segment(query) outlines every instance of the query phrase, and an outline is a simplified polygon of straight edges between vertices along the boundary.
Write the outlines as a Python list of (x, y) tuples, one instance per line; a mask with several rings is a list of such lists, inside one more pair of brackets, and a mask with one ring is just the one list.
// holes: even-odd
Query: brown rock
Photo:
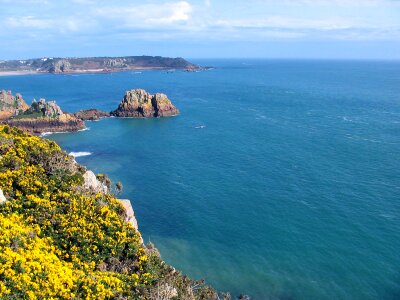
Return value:
[(165, 94), (159, 93), (158, 93), (152, 97), (152, 103), (158, 117), (161, 117), (174, 116), (180, 113), (179, 112)]
[(73, 115), (66, 113), (64, 113), (54, 100), (46, 102), (45, 98), (38, 101), (33, 100), (31, 107), (20, 115), (11, 118), (6, 121), (7, 124), (17, 127), (27, 132), (36, 134), (46, 132), (64, 132), (77, 131), (85, 128), (84, 122)]
[(69, 114), (65, 113), (57, 118), (44, 117), (38, 118), (33, 118), (25, 117), (20, 119), (16, 118), (11, 119), (6, 122), (8, 124), (19, 128), (27, 132), (31, 133), (38, 134), (46, 132), (68, 132), (77, 131), (85, 128), (85, 122)]
[(111, 115), (118, 117), (134, 117), (138, 118), (159, 117), (171, 116), (179, 114), (179, 110), (175, 108), (175, 107), (165, 94), (160, 94), (152, 95), (142, 89), (134, 89), (126, 92), (124, 98), (115, 111), (111, 112)]
[(109, 117), (110, 115), (110, 113), (101, 111), (96, 109), (89, 109), (87, 110), (82, 110), (74, 114), (75, 117), (84, 121), (89, 120), (89, 121), (93, 121), (98, 120), (102, 118)]
[(7, 91), (3, 90), (0, 93), (0, 120), (4, 120), (9, 118), (20, 114), (27, 110), (29, 107), (23, 99), (21, 94), (17, 93), (15, 97), (12, 95), (11, 91)]

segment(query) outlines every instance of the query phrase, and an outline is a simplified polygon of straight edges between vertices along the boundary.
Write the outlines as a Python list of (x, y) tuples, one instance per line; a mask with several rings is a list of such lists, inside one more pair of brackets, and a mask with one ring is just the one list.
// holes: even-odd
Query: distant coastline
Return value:
[(37, 58), (22, 60), (6, 60), (0, 61), (0, 76), (32, 75), (35, 74), (90, 74), (109, 73), (130, 71), (159, 70), (173, 70), (195, 71), (204, 69), (200, 66), (192, 63), (182, 58), (173, 58), (157, 56), (128, 56), (124, 57), (97, 57), (75, 58)]

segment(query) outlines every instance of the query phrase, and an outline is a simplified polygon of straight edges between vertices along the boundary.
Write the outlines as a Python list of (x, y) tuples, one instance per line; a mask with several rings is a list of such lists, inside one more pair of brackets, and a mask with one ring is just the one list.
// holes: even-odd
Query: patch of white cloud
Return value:
[[(46, 33), (46, 35), (70, 34), (83, 35), (94, 38), (106, 34), (110, 37), (133, 36), (142, 40), (175, 39), (213, 39), (234, 40), (287, 39), (313, 38), (320, 39), (343, 39), (388, 40), (399, 39), (400, 19), (400, 1), (377, 0), (282, 0), (278, 2), (270, 0), (250, 0), (246, 1), (232, 0), (228, 2), (205, 0), (190, 1), (152, 0), (135, 4), (131, 1), (75, 0), (53, 2), (46, 0), (0, 0), (6, 10), (0, 10), (0, 36), (6, 36), (11, 32), (25, 34)], [(41, 8), (46, 8), (46, 14), (42, 13)]]
[(118, 27), (135, 27), (139, 28), (144, 27), (156, 27), (162, 25), (173, 25), (186, 22), (190, 20), (192, 16), (193, 8), (189, 2), (185, 1), (180, 1), (178, 2), (165, 2), (161, 4), (146, 4), (122, 6), (105, 6), (95, 10), (95, 17), (99, 17), (105, 19), (114, 20), (118, 20)]

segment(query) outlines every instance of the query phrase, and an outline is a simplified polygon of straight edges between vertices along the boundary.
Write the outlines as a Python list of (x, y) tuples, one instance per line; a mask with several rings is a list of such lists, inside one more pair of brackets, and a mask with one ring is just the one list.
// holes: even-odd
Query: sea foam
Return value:
[(79, 157), (88, 156), (93, 154), (91, 152), (87, 152), (81, 151), (83, 152), (71, 152), (68, 154), (76, 158)]

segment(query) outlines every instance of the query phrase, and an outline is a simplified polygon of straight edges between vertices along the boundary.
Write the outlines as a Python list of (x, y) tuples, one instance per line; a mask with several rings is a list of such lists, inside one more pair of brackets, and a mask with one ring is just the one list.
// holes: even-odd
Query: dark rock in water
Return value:
[(4, 120), (9, 118), (20, 114), (27, 110), (29, 107), (26, 103), (22, 97), (22, 95), (18, 93), (14, 96), (12, 95), (11, 91), (7, 91), (3, 90), (0, 93), (0, 120)]
[(91, 121), (98, 120), (102, 118), (109, 117), (110, 115), (110, 113), (98, 110), (99, 109), (90, 109), (86, 110), (82, 110), (74, 114), (75, 117), (84, 121), (88, 120)]
[(142, 89), (134, 89), (126, 92), (124, 98), (115, 111), (111, 112), (111, 115), (118, 117), (135, 117), (139, 118), (160, 117), (174, 116), (179, 114), (179, 110), (175, 107), (165, 94), (158, 93), (154, 95), (149, 94), (149, 93)]

